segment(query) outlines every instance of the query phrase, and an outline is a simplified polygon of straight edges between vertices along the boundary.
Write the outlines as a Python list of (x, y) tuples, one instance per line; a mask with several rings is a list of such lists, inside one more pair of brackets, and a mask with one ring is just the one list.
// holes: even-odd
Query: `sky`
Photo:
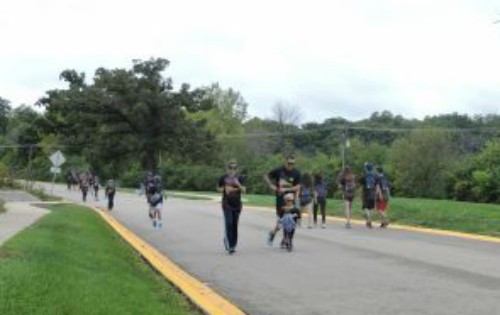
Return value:
[(356, 120), (368, 117), (373, 112), (387, 110), (407, 118), (422, 118), (426, 116), (456, 112), (468, 114), (500, 114), (500, 22), (500, 1), (474, 0), (327, 0), (288, 1), (272, 0), (233, 1), (219, 0), (202, 1), (184, 0), (180, 1), (30, 0), (1, 0), (0, 5), (0, 97), (10, 100), (13, 106), (35, 103), (49, 89), (65, 87), (58, 77), (63, 69), (75, 69), (86, 73), (90, 80), (96, 68), (131, 68), (132, 59), (167, 58), (171, 63), (165, 74), (172, 78), (177, 88), (185, 81), (195, 87), (218, 82), (223, 87), (237, 89), (249, 104), (249, 115), (270, 119), (273, 105), (279, 101), (301, 108), (304, 122), (340, 117)]

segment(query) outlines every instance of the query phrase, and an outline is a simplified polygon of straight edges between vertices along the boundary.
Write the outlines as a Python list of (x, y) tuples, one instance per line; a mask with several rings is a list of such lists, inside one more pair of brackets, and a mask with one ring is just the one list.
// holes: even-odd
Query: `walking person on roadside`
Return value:
[(326, 228), (326, 206), (327, 184), (325, 180), (322, 173), (315, 174), (314, 183), (314, 203), (313, 208), (314, 224), (317, 228), (317, 221), (318, 207), (321, 212), (322, 220), (321, 228)]
[(223, 242), (225, 249), (229, 254), (233, 254), (236, 250), (238, 239), (238, 229), (239, 219), (242, 209), (242, 204), (241, 195), (246, 192), (246, 188), (244, 185), (244, 180), (242, 176), (238, 174), (238, 164), (233, 160), (226, 165), (226, 173), (220, 177), (218, 181), (217, 190), (222, 193), (222, 207), (224, 219), (224, 237)]
[(107, 198), (108, 202), (107, 209), (108, 211), (112, 211), (114, 207), (114, 199), (116, 191), (116, 188), (115, 183), (113, 179), (111, 179), (107, 181), (105, 188), (105, 197)]
[[(296, 160), (294, 155), (290, 153), (286, 158), (283, 166), (277, 168), (272, 170), (267, 174), (264, 175), (264, 180), (269, 187), (276, 195), (276, 213), (277, 219), (274, 228), (269, 232), (267, 242), (271, 247), (276, 233), (279, 229), (279, 219), (281, 219), (283, 215), (284, 195), (288, 193), (296, 194), (300, 189), (301, 174), (295, 167)], [(284, 246), (283, 240), (282, 245)]]
[(389, 221), (387, 213), (389, 207), (390, 191), (390, 182), (384, 172), (383, 166), (377, 166), (377, 176), (376, 207), (377, 211), (380, 215), (381, 219), (381, 223), (380, 227), (385, 228), (389, 225)]
[[(308, 221), (307, 228), (310, 229), (312, 228), (313, 217), (313, 213), (314, 193), (313, 180), (311, 174), (305, 173), (301, 178), (300, 190), (299, 191), (299, 199), (300, 209), (301, 213), (307, 213), (308, 217)], [(298, 221), (301, 222), (302, 220)]]
[(356, 179), (351, 167), (351, 166), (347, 165), (342, 172), (339, 177), (338, 182), (339, 188), (341, 189), (344, 202), (344, 208), (346, 220), (345, 228), (349, 229), (351, 228), (352, 208), (353, 200), (355, 195), (356, 183)]
[(94, 197), (95, 201), (99, 201), (98, 195), (99, 187), (99, 177), (96, 175), (94, 175), (93, 180), (93, 186), (92, 188), (94, 192)]
[(373, 212), (375, 208), (376, 193), (377, 181), (377, 177), (374, 171), (374, 165), (370, 162), (366, 162), (364, 166), (364, 173), (360, 179), (360, 184), (362, 187), (362, 209), (363, 209), (366, 221), (366, 226), (371, 229), (372, 227), (372, 220)]
[(152, 221), (153, 227), (158, 228), (162, 228), (163, 224), (162, 220), (162, 216), (163, 204), (164, 200), (163, 193), (160, 187), (161, 186), (155, 186), (153, 190), (150, 190), (151, 194), (150, 201), (150, 207), (152, 215)]

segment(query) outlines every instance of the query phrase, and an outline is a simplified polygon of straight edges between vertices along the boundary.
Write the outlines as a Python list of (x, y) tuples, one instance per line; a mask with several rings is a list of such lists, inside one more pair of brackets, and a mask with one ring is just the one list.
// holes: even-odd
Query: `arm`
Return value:
[(276, 190), (277, 192), (277, 188), (276, 185), (272, 183), (270, 178), (269, 175), (273, 172), (266, 174), (265, 174), (263, 178), (264, 178), (264, 180), (271, 190), (275, 192)]
[(224, 191), (224, 177), (222, 177), (224, 176), (220, 177), (217, 185), (216, 190), (221, 193)]

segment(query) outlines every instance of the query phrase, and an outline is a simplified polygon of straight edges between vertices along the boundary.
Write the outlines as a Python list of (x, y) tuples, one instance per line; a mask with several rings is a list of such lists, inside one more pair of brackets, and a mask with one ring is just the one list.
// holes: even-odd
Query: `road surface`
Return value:
[[(295, 252), (289, 253), (275, 247), (266, 246), (266, 237), (275, 220), (273, 212), (247, 208), (243, 210), (240, 223), (240, 240), (237, 253), (231, 257), (223, 251), (223, 223), (220, 205), (213, 201), (203, 201), (168, 199), (164, 206), (164, 226), (161, 230), (153, 228), (147, 215), (147, 208), (144, 197), (118, 192), (113, 215), (126, 226), (165, 254), (184, 269), (251, 314), (385, 314), (423, 315), (428, 314), (500, 314), (500, 244), (397, 230), (367, 229), (361, 225), (347, 231), (341, 223), (329, 223), (326, 229), (298, 229), (295, 238)], [(75, 201), (81, 201), (79, 192), (68, 192), (64, 186), (56, 186), (53, 193)], [(50, 192), (50, 184), (45, 187)]]

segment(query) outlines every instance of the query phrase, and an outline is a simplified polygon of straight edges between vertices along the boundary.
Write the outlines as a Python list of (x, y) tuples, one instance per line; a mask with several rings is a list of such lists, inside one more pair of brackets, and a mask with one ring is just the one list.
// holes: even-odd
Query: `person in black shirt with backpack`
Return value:
[(373, 211), (375, 208), (376, 195), (376, 191), (378, 183), (377, 180), (377, 176), (374, 171), (374, 167), (372, 163), (366, 162), (364, 166), (364, 173), (360, 179), (360, 183), (362, 187), (362, 209), (363, 209), (366, 221), (366, 225), (368, 228), (372, 228), (372, 221)]
[(227, 165), (227, 173), (220, 177), (217, 186), (217, 190), (223, 194), (222, 199), (222, 208), (224, 217), (225, 231), (224, 240), (223, 240), (225, 249), (231, 256), (236, 250), (238, 238), (238, 226), (240, 214), (241, 214), (242, 206), (241, 194), (246, 192), (246, 188), (244, 185), (244, 180), (242, 176), (237, 174), (237, 165), (236, 161), (230, 161)]

